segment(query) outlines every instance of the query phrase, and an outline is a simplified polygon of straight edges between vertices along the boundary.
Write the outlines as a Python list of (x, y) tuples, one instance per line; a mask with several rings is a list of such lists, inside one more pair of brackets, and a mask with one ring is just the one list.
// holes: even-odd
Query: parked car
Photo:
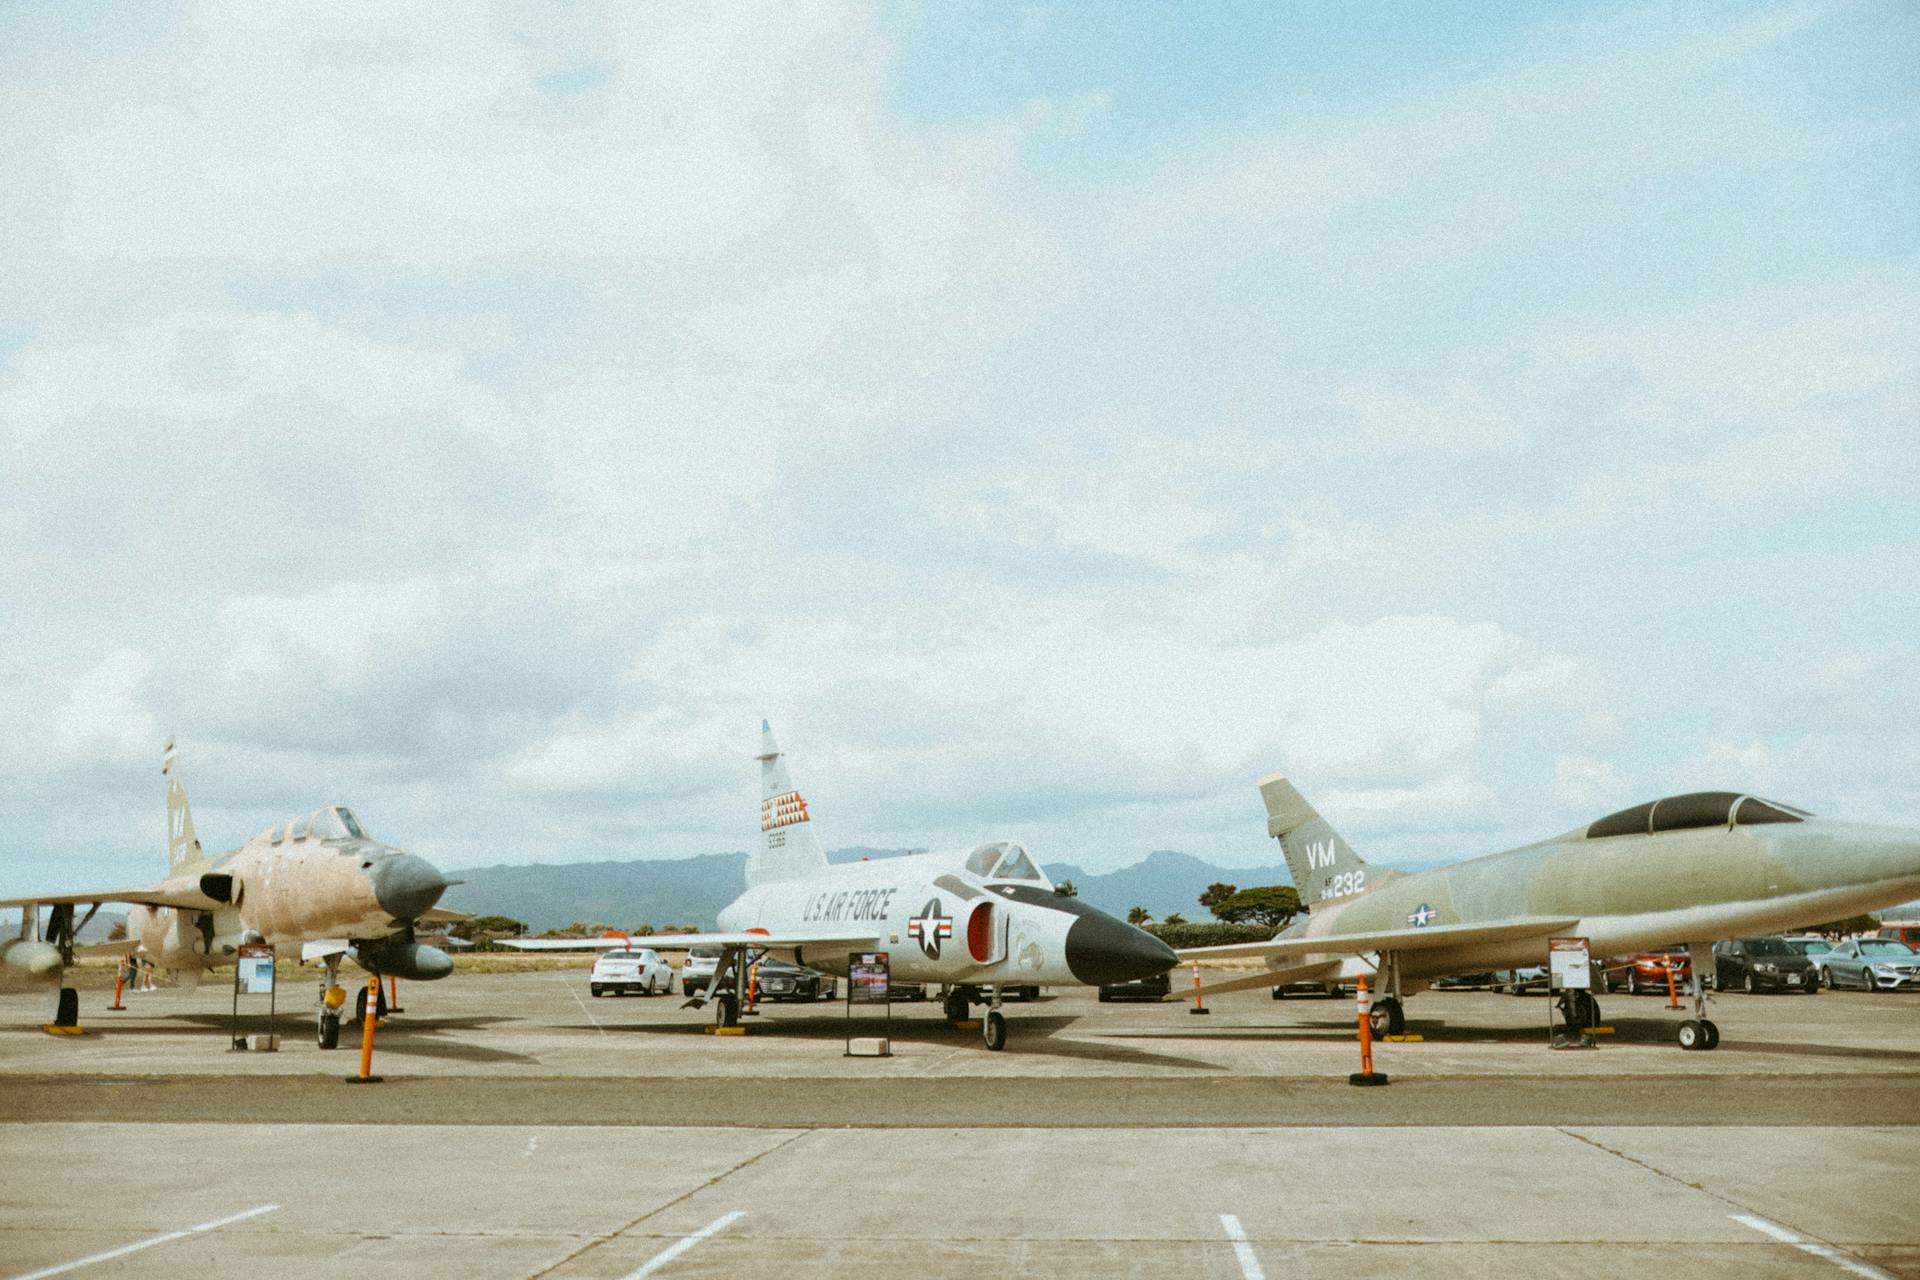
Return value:
[(759, 998), (778, 1001), (835, 999), (838, 993), (837, 978), (780, 958), (768, 957), (759, 963), (757, 981)]
[(1163, 972), (1127, 982), (1102, 985), (1098, 991), (1098, 999), (1102, 1002), (1117, 1000), (1158, 1000), (1171, 992), (1170, 974)]
[(1792, 935), (1781, 940), (1809, 958), (1813, 965), (1813, 981), (1816, 986), (1825, 984), (1819, 970), (1819, 958), (1831, 951), (1836, 944), (1830, 939), (1817, 935)]
[[(1503, 986), (1507, 980), (1504, 972), (1490, 971), (1475, 973), (1445, 975), (1435, 979), (1432, 985), (1434, 989), (1487, 989), (1496, 990)], [(1294, 984), (1316, 988), (1333, 987), (1337, 988), (1337, 984), (1314, 983), (1310, 984)], [(1330, 990), (1327, 994), (1338, 994), (1337, 990)], [(1277, 998), (1281, 989), (1275, 989)]]
[(930, 995), (929, 984), (922, 982), (906, 981), (894, 979), (889, 982), (889, 1001), (922, 1001), (928, 999)]
[(720, 948), (706, 947), (695, 947), (690, 950), (683, 961), (680, 974), (682, 991), (689, 996), (697, 995), (710, 985), (717, 969), (720, 956)]
[(1272, 998), (1277, 1000), (1296, 995), (1312, 995), (1337, 998), (1350, 993), (1352, 989), (1338, 980), (1332, 981), (1304, 981), (1285, 984), (1272, 989)]
[(1677, 992), (1685, 988), (1692, 975), (1690, 952), (1683, 946), (1675, 945), (1636, 953), (1630, 956), (1609, 958), (1596, 963), (1595, 989), (1603, 993), (1623, 989), (1630, 994), (1652, 993), (1665, 996), (1669, 991), (1669, 971), (1672, 978), (1672, 988)]
[(601, 953), (590, 972), (590, 992), (595, 998), (609, 993), (617, 995), (631, 992), (648, 995), (672, 992), (674, 971), (652, 949), (617, 949)]
[(1517, 969), (1500, 971), (1495, 975), (1498, 979), (1494, 989), (1505, 989), (1515, 996), (1522, 996), (1532, 991), (1548, 992), (1549, 988), (1548, 970), (1543, 966), (1526, 966)]
[(1905, 943), (1911, 947), (1920, 948), (1920, 922), (1908, 921), (1885, 921), (1874, 936), (1881, 938), (1890, 938)]
[(1816, 992), (1820, 984), (1813, 960), (1782, 937), (1753, 937), (1720, 941), (1714, 945), (1714, 989), (1719, 992), (1738, 987), (1751, 994), (1767, 990)]
[(1853, 939), (1837, 944), (1833, 950), (1819, 957), (1816, 961), (1825, 984), (1833, 987), (1848, 986), (1867, 990), (1884, 989), (1902, 989), (1920, 986), (1920, 954), (1904, 943), (1890, 938), (1867, 937)]

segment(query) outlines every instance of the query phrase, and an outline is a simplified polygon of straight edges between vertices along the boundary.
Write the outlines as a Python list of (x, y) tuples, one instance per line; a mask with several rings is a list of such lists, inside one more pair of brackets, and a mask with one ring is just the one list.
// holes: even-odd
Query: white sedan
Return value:
[(605, 952), (595, 962), (590, 977), (590, 991), (595, 998), (610, 992), (617, 995), (632, 992), (649, 995), (672, 992), (673, 970), (651, 949), (619, 949)]

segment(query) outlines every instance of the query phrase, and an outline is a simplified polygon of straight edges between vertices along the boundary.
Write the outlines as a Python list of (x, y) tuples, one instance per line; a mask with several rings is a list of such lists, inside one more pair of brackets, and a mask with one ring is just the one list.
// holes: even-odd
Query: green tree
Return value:
[(1840, 937), (1870, 932), (1879, 929), (1881, 920), (1871, 915), (1864, 914), (1814, 926), (1808, 931), (1832, 937)]
[(1077, 888), (1070, 879), (1060, 881), (1055, 887), (1056, 894), (1066, 897), (1077, 897)]
[(527, 926), (521, 921), (502, 915), (481, 915), (456, 923), (450, 931), (453, 936), (472, 941), (477, 935), (485, 934), (519, 936), (526, 932)]
[(1221, 903), (1235, 894), (1238, 888), (1234, 885), (1220, 882), (1215, 882), (1199, 895), (1198, 904), (1220, 918), (1219, 907)]
[(1159, 923), (1164, 926), (1175, 926), (1187, 924), (1186, 918), (1179, 913), (1175, 912), (1170, 914)]
[(1142, 906), (1134, 906), (1127, 912), (1127, 919), (1129, 923), (1137, 926), (1146, 923), (1151, 917), (1147, 909)]
[(1301, 909), (1297, 891), (1291, 886), (1260, 886), (1237, 891), (1213, 906), (1215, 916), (1227, 922), (1256, 924), (1278, 930), (1285, 927)]

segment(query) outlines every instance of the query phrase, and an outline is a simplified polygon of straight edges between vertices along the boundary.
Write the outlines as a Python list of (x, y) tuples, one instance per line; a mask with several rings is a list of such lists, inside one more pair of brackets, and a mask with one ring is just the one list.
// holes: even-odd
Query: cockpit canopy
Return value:
[(1740, 793), (1722, 792), (1698, 792), (1664, 798), (1611, 814), (1591, 824), (1585, 833), (1589, 839), (1709, 827), (1799, 822), (1812, 815), (1805, 811)]
[(1024, 848), (1017, 843), (1002, 841), (979, 845), (967, 857), (964, 864), (967, 871), (988, 880), (1010, 880), (1047, 885), (1051, 889), (1052, 883), (1030, 858)]
[(327, 807), (272, 830), (269, 834), (270, 843), (278, 845), (286, 841), (317, 840), (321, 841), (364, 840), (368, 838), (351, 810), (344, 806), (336, 805)]

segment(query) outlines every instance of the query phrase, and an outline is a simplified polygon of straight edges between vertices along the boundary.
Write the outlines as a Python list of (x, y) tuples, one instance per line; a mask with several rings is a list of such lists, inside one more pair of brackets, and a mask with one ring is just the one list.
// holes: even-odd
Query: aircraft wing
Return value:
[(801, 929), (775, 932), (756, 930), (684, 934), (664, 934), (568, 939), (498, 939), (497, 945), (523, 950), (603, 950), (611, 948), (648, 947), (658, 950), (682, 950), (694, 947), (728, 947), (747, 946), (785, 952), (796, 952), (803, 948), (879, 949), (881, 936), (873, 930), (853, 931), (845, 929)]
[[(1341, 966), (1338, 959), (1278, 969), (1264, 969), (1257, 973), (1201, 986), (1197, 993), (1202, 997), (1245, 990), (1274, 988), (1297, 982), (1320, 981), (1336, 977)], [(1164, 1002), (1182, 1002), (1192, 999), (1196, 993), (1192, 987), (1182, 988), (1175, 982), (1169, 993), (1160, 999)]]
[(1547, 938), (1579, 923), (1576, 917), (1514, 918), (1491, 924), (1469, 923), (1406, 928), (1374, 932), (1278, 938), (1261, 942), (1181, 949), (1176, 953), (1182, 961), (1359, 954), (1466, 946), (1531, 937)]
[(129, 955), (140, 947), (140, 940), (129, 938), (100, 943), (78, 945), (74, 949), (75, 958), (96, 958)]
[(46, 894), (0, 900), (0, 907), (30, 907), (38, 905), (90, 905), (109, 902), (151, 906), (167, 906), (192, 910), (215, 910), (223, 905), (198, 890), (184, 885), (176, 885), (66, 894)]

